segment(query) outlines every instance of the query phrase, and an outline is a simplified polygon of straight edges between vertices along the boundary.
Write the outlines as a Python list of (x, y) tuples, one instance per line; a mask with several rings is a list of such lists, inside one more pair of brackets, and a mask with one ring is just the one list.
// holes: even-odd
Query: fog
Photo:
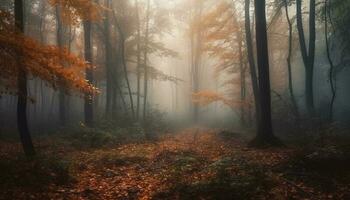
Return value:
[(350, 92), (349, 48), (350, 2), (341, 0), (99, 0), (7, 0), (0, 3), (0, 199), (109, 199), (113, 200), (160, 199), (350, 199), (350, 145)]
[[(193, 121), (193, 114), (195, 107), (192, 95), (201, 91), (212, 91), (229, 99), (240, 101), (240, 93), (241, 87), (239, 83), (227, 84), (228, 80), (239, 79), (239, 72), (235, 69), (236, 63), (224, 70), (218, 71), (221, 60), (211, 52), (202, 49), (199, 54), (193, 45), (202, 47), (207, 44), (205, 36), (211, 30), (215, 29), (215, 25), (206, 23), (217, 23), (225, 17), (216, 14), (214, 9), (219, 9), (225, 5), (234, 8), (235, 21), (243, 28), (244, 22), (244, 1), (175, 1), (155, 0), (150, 2), (150, 11), (149, 23), (152, 41), (159, 46), (148, 55), (148, 64), (160, 73), (149, 79), (148, 99), (149, 113), (153, 110), (164, 114), (167, 120), (174, 122), (186, 122)], [(285, 105), (290, 105), (288, 90), (287, 54), (288, 50), (288, 27), (284, 9), (275, 2), (270, 1), (267, 5), (267, 14), (270, 68), (272, 91), (272, 106), (277, 118), (285, 112), (289, 112)], [(54, 90), (38, 78), (34, 76), (29, 79), (28, 92), (33, 101), (28, 108), (28, 114), (33, 128), (45, 124), (57, 125), (59, 110), (59, 90)], [(48, 44), (55, 45), (57, 40), (57, 24), (55, 9), (43, 1), (27, 0), (25, 14), (25, 31), (27, 35)], [(316, 24), (316, 43), (314, 81), (314, 96), (317, 112), (321, 118), (326, 118), (331, 97), (331, 91), (329, 81), (329, 65), (326, 52), (323, 21), (319, 19)], [(96, 96), (95, 111), (97, 118), (103, 118), (105, 114), (106, 94), (106, 82), (103, 76), (105, 62), (104, 58), (105, 54), (103, 38), (101, 39), (106, 2), (98, 2), (97, 6), (101, 6), (100, 17), (93, 22), (93, 65), (95, 66), (96, 86), (101, 92)], [(136, 102), (137, 78), (135, 61), (135, 56), (130, 52), (135, 42), (135, 1), (112, 1), (110, 6), (117, 14), (126, 34), (126, 55), (127, 65), (134, 105)], [(242, 126), (239, 122), (241, 109), (230, 107), (219, 100), (199, 107), (199, 123), (206, 123), (229, 127)], [(297, 30), (294, 26), (293, 36), (292, 59), (292, 71), (293, 87), (297, 104), (302, 115), (306, 115), (304, 90), (305, 80), (305, 72), (300, 51)], [(342, 70), (336, 73), (337, 96), (334, 106), (334, 118), (338, 121), (347, 121), (349, 109), (347, 90), (349, 70), (345, 67), (337, 67)], [(66, 116), (71, 124), (83, 122), (83, 99), (81, 94), (73, 93), (67, 96), (66, 102), (68, 109)], [(73, 53), (82, 56), (84, 33), (82, 25), (71, 25), (63, 24), (65, 33), (70, 35), (69, 46)], [(1, 123), (5, 127), (10, 128), (14, 126), (16, 105), (14, 96), (3, 95), (1, 102), (1, 110), (2, 116)], [(120, 96), (116, 112), (120, 116), (130, 111), (130, 101), (128, 97), (122, 68), (117, 58), (114, 65), (118, 65), (116, 79), (121, 82), (124, 101), (128, 104), (129, 108), (122, 108)], [(111, 37), (107, 43), (111, 43), (112, 54), (117, 55), (118, 35), (113, 17), (110, 15)], [(145, 29), (147, 13), (147, 1), (139, 1), (140, 28)], [(336, 64), (339, 59), (337, 47), (339, 42), (336, 38), (330, 43)], [(288, 7), (292, 20), (295, 25), (295, 4)], [(199, 34), (196, 26), (199, 22), (208, 29)], [(246, 75), (247, 94), (252, 92), (249, 76)], [(303, 23), (307, 41), (308, 39), (307, 16)], [(252, 30), (254, 35), (254, 10), (252, 6), (251, 11)], [(2, 8), (11, 9), (11, 4), (2, 3)], [(198, 41), (191, 42), (191, 37), (203, 37)], [(239, 48), (233, 46), (233, 54)], [(306, 2), (304, 10), (309, 9)], [(171, 76), (175, 81), (168, 81)], [(193, 64), (194, 55), (197, 62)], [(141, 36), (146, 33), (141, 30)], [(193, 44), (200, 42), (204, 44)], [(144, 87), (142, 82), (140, 88)]]

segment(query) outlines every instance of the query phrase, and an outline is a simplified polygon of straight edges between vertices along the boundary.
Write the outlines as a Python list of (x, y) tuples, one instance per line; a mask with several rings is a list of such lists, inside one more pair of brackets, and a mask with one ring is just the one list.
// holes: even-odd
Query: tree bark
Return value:
[[(203, 6), (203, 2), (199, 1), (195, 3), (195, 16), (194, 20), (197, 20), (193, 23), (198, 23), (198, 26), (192, 32), (192, 38), (191, 44), (193, 57), (192, 66), (192, 73), (193, 89), (192, 93), (198, 93), (200, 89), (200, 80), (201, 78), (200, 73), (202, 54), (202, 31), (201, 22)], [(199, 119), (199, 106), (198, 104), (194, 104), (193, 111), (193, 119), (195, 123), (198, 123)]]
[[(92, 66), (92, 57), (91, 38), (91, 22), (87, 20), (85, 21), (84, 22), (84, 40), (85, 56), (85, 60), (91, 64)], [(94, 126), (93, 117), (93, 95), (91, 94), (86, 94), (85, 97), (84, 109), (85, 113), (85, 122), (87, 126), (92, 127)], [(93, 68), (91, 67), (86, 69), (86, 77), (87, 81), (91, 84), (93, 84)]]
[(245, 77), (246, 79), (246, 72), (245, 74), (246, 69), (244, 68), (243, 53), (243, 41), (241, 35), (241, 33), (236, 33), (238, 34), (238, 38), (237, 42), (238, 42), (239, 57), (240, 75), (240, 99), (241, 103), (240, 121), (242, 127), (245, 127), (246, 125), (245, 114), (245, 110), (246, 92), (246, 82)]
[(141, 81), (141, 35), (140, 24), (139, 7), (138, 0), (135, 1), (136, 6), (137, 28), (137, 97), (136, 114), (136, 118), (137, 122), (139, 120), (140, 112), (140, 99)]
[[(27, 156), (31, 156), (35, 155), (35, 150), (32, 141), (28, 125), (27, 114), (27, 72), (23, 66), (19, 66), (18, 78), (17, 82), (18, 86), (18, 91), (17, 114), (17, 121), (20, 137), (24, 151)], [(23, 4), (23, 0), (15, 0), (15, 19), (16, 27), (20, 32), (24, 33), (24, 23)], [(18, 60), (18, 65), (22, 65), (23, 60), (20, 54)]]
[(265, 4), (265, 0), (255, 0), (256, 24), (256, 38), (257, 58), (259, 77), (259, 87), (261, 115), (260, 117), (259, 124), (260, 130), (258, 130), (257, 136), (255, 140), (255, 145), (259, 146), (272, 145), (276, 144), (277, 139), (275, 137), (273, 133), (271, 111), (271, 94), (269, 68), (268, 42), (267, 40), (266, 17)]
[(328, 35), (328, 18), (332, 19), (331, 18), (330, 9), (329, 10), (330, 4), (330, 0), (325, 0), (324, 14), (325, 26), (325, 35), (326, 47), (327, 57), (330, 65), (329, 74), (330, 83), (331, 91), (332, 96), (331, 97), (329, 115), (329, 120), (332, 121), (333, 121), (334, 116), (333, 115), (334, 105), (336, 97), (336, 90), (334, 74), (334, 63), (331, 55), (330, 48), (330, 43)]
[(145, 37), (144, 56), (144, 92), (143, 111), (143, 119), (144, 123), (146, 121), (147, 109), (147, 104), (148, 86), (148, 69), (147, 65), (148, 53), (149, 27), (150, 9), (150, 0), (148, 0), (147, 3), (147, 9), (146, 24)]
[(132, 114), (132, 118), (135, 119), (134, 101), (133, 100), (132, 94), (131, 87), (128, 75), (127, 66), (125, 59), (125, 37), (122, 29), (115, 15), (116, 24), (117, 28), (120, 38), (120, 50), (121, 62), (123, 66), (124, 72), (124, 76), (127, 86), (130, 103), (131, 110)]
[[(65, 90), (64, 86), (60, 86), (59, 93), (59, 122), (61, 126), (65, 126), (66, 124), (66, 115), (65, 96)], [(63, 23), (62, 25), (61, 13), (59, 5), (57, 5), (56, 8), (56, 13), (57, 31), (56, 39), (57, 41), (57, 46), (61, 48), (65, 47), (64, 46)]]
[(259, 86), (257, 74), (256, 69), (254, 54), (252, 36), (251, 32), (250, 13), (250, 0), (245, 0), (245, 22), (246, 40), (246, 44), (248, 60), (252, 84), (253, 93), (255, 106), (255, 116), (256, 120), (257, 132), (259, 132), (260, 126), (259, 128), (259, 123), (260, 119), (259, 119), (261, 111), (259, 103)]
[[(105, 11), (104, 26), (105, 51), (106, 67), (106, 101), (105, 114), (106, 118), (110, 117), (112, 112), (113, 90), (115, 90), (115, 85), (113, 81), (113, 77), (117, 78), (116, 77), (115, 69), (114, 71), (112, 68), (112, 48), (110, 42), (110, 18), (109, 11), (107, 10)], [(110, 7), (110, 0), (106, 0), (106, 4), (105, 7), (108, 8)]]
[[(240, 110), (240, 123), (242, 127), (245, 127), (247, 124), (245, 117), (246, 113), (245, 109), (246, 95), (246, 69), (244, 64), (243, 53), (243, 44), (244, 46), (242, 29), (237, 19), (237, 15), (236, 10), (235, 3), (233, 0), (232, 10), (233, 8), (233, 25), (239, 25), (239, 29), (236, 33), (236, 38), (237, 36), (236, 42), (238, 46), (240, 75), (240, 99), (241, 103)], [(233, 46), (233, 49), (235, 49), (235, 46)]]
[(297, 27), (299, 35), (299, 39), (301, 52), (303, 61), (305, 68), (305, 87), (306, 105), (310, 116), (313, 117), (315, 113), (314, 103), (313, 84), (313, 78), (315, 51), (315, 46), (316, 34), (315, 25), (316, 11), (315, 0), (310, 0), (309, 21), (309, 46), (307, 50), (304, 29), (303, 27), (302, 0), (296, 0)]
[(287, 0), (284, 0), (285, 12), (288, 25), (289, 29), (288, 48), (287, 64), (288, 72), (288, 85), (291, 101), (294, 113), (295, 116), (297, 121), (299, 121), (300, 116), (297, 104), (294, 93), (293, 85), (292, 68), (291, 62), (293, 43), (293, 27), (292, 23), (290, 19), (288, 8), (288, 4)]

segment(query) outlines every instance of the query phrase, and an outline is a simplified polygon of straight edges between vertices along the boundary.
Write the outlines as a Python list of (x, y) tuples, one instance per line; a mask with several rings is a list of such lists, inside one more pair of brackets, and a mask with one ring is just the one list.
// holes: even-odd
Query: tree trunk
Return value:
[[(19, 66), (18, 79), (18, 91), (17, 114), (17, 121), (20, 137), (24, 151), (27, 156), (31, 156), (35, 155), (35, 152), (31, 137), (29, 130), (27, 116), (27, 76), (25, 68), (21, 66)], [(23, 33), (24, 31), (24, 23), (23, 4), (23, 0), (15, 0), (15, 16), (16, 28)], [(22, 64), (23, 60), (20, 54), (18, 60), (18, 65), (23, 65)]]
[(136, 114), (136, 118), (137, 122), (139, 120), (140, 112), (140, 99), (141, 81), (141, 45), (140, 47), (141, 39), (140, 20), (139, 11), (139, 7), (138, 0), (136, 0), (135, 5), (136, 3), (137, 25), (137, 97)]
[(271, 96), (269, 68), (269, 62), (268, 47), (266, 23), (265, 0), (255, 0), (256, 24), (256, 41), (257, 55), (259, 78), (259, 87), (261, 115), (260, 117), (259, 124), (260, 130), (258, 130), (257, 136), (254, 142), (256, 146), (261, 146), (272, 145), (276, 144), (277, 139), (275, 137), (273, 133), (271, 111)]
[(144, 92), (143, 111), (143, 119), (144, 123), (146, 121), (147, 109), (147, 104), (148, 86), (148, 70), (147, 66), (148, 52), (148, 47), (149, 27), (150, 9), (150, 0), (148, 0), (147, 3), (147, 8), (146, 25), (145, 40), (144, 55)]
[(259, 103), (259, 87), (257, 74), (256, 69), (254, 54), (252, 36), (251, 32), (250, 13), (250, 0), (245, 0), (245, 21), (246, 39), (246, 43), (247, 53), (250, 70), (251, 79), (255, 106), (255, 115), (257, 128), (257, 132), (259, 132), (260, 126), (259, 128), (259, 123), (260, 119), (259, 119), (261, 111)]
[(336, 97), (336, 90), (334, 74), (334, 63), (331, 55), (330, 48), (330, 44), (328, 34), (328, 18), (332, 19), (331, 18), (329, 7), (330, 7), (330, 2), (329, 0), (325, 0), (324, 16), (325, 24), (325, 35), (326, 47), (327, 57), (330, 65), (329, 76), (331, 91), (332, 96), (331, 97), (330, 107), (329, 114), (329, 120), (332, 121), (333, 121), (333, 115), (334, 105)]
[(127, 86), (130, 103), (131, 110), (132, 114), (132, 118), (135, 119), (135, 116), (134, 103), (131, 88), (130, 82), (129, 80), (127, 68), (127, 64), (125, 58), (125, 37), (121, 26), (118, 21), (118, 20), (115, 15), (114, 16), (116, 23), (117, 30), (119, 34), (120, 38), (120, 47), (119, 45), (120, 53), (121, 63), (123, 67), (124, 71), (124, 76)]
[[(85, 60), (91, 64), (92, 66), (92, 57), (91, 38), (91, 22), (87, 20), (85, 21), (84, 22), (84, 34)], [(84, 109), (85, 113), (85, 122), (87, 126), (92, 127), (94, 126), (93, 119), (93, 95), (91, 94), (86, 94), (85, 97)], [(93, 84), (93, 69), (92, 67), (86, 69), (86, 77), (87, 81), (91, 84)]]
[(305, 89), (306, 103), (308, 114), (312, 117), (314, 116), (315, 112), (314, 104), (313, 83), (314, 60), (315, 54), (315, 44), (316, 36), (315, 23), (316, 13), (315, 8), (316, 10), (315, 0), (310, 0), (309, 21), (309, 46), (307, 50), (304, 29), (303, 27), (302, 0), (296, 0), (296, 6), (297, 26), (299, 37), (300, 47), (303, 61), (305, 68)]
[[(243, 128), (247, 125), (245, 114), (246, 115), (245, 105), (246, 99), (246, 68), (243, 57), (243, 44), (244, 46), (242, 29), (241, 25), (240, 28), (236, 33), (237, 38), (235, 42), (236, 42), (238, 46), (239, 56), (240, 79), (240, 99), (241, 103), (240, 110), (240, 123)], [(240, 24), (237, 19), (237, 14), (234, 0), (232, 5), (233, 13), (233, 25)], [(233, 49), (235, 49), (236, 50), (234, 45), (233, 44)]]
[[(193, 89), (192, 93), (198, 93), (200, 89), (200, 77), (201, 79), (200, 73), (202, 54), (202, 33), (201, 22), (203, 6), (203, 2), (199, 1), (195, 3), (195, 18), (193, 19), (198, 20), (194, 22), (198, 24), (197, 29), (194, 29), (192, 38), (193, 41), (191, 41), (193, 58), (192, 65)], [(193, 109), (193, 118), (195, 123), (198, 123), (199, 119), (199, 105), (195, 104)]]
[(307, 91), (308, 102), (309, 112), (311, 113), (311, 117), (315, 115), (314, 98), (313, 89), (314, 67), (315, 55), (316, 35), (316, 5), (315, 0), (310, 0), (310, 12), (309, 10), (310, 15), (309, 20), (310, 20), (309, 27), (310, 32), (309, 35), (309, 53), (308, 66), (309, 70), (308, 70), (310, 74), (307, 76), (309, 76), (308, 81), (309, 88)]
[(293, 42), (293, 27), (292, 23), (290, 19), (288, 8), (288, 4), (287, 0), (284, 0), (285, 11), (286, 17), (288, 23), (289, 29), (288, 54), (287, 59), (288, 77), (288, 84), (291, 101), (295, 117), (298, 123), (300, 116), (297, 104), (294, 93), (293, 85), (292, 68), (291, 62)]
[[(105, 114), (106, 118), (110, 118), (112, 111), (113, 91), (115, 87), (115, 85), (113, 81), (113, 79), (114, 75), (116, 79), (116, 74), (112, 68), (112, 48), (110, 42), (110, 20), (109, 11), (107, 10), (105, 11), (104, 26), (104, 40), (105, 44), (106, 74), (106, 101)], [(110, 7), (110, 0), (106, 0), (106, 4), (105, 7), (108, 8)]]
[[(64, 86), (60, 86), (59, 93), (59, 122), (61, 126), (65, 126), (66, 124), (66, 115), (65, 96), (65, 90)], [(56, 37), (57, 41), (57, 46), (61, 48), (65, 47), (64, 46), (64, 42), (63, 27), (60, 10), (59, 6), (56, 6), (56, 13), (57, 29), (57, 33)]]
[(242, 127), (245, 127), (246, 125), (245, 114), (245, 110), (246, 92), (246, 82), (245, 77), (246, 77), (243, 58), (243, 50), (242, 46), (243, 41), (242, 40), (241, 33), (238, 33), (238, 39), (239, 53), (239, 57), (240, 75), (240, 99), (241, 103), (240, 121)]

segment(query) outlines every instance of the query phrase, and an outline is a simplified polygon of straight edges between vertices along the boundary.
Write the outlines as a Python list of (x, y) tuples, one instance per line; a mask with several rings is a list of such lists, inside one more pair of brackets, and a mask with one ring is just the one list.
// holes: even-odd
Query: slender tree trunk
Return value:
[(315, 21), (316, 16), (315, 5), (315, 0), (310, 0), (309, 21), (309, 46), (307, 50), (303, 25), (302, 6), (302, 0), (296, 0), (297, 27), (299, 35), (299, 39), (301, 51), (302, 56), (305, 68), (305, 87), (306, 105), (310, 116), (313, 117), (315, 113), (314, 103), (313, 84), (313, 78), (315, 50), (315, 42), (316, 38)]
[(128, 113), (127, 106), (124, 96), (120, 87), (118, 83), (116, 83), (116, 89), (120, 96), (121, 100), (123, 104), (125, 114), (127, 114)]
[(311, 115), (314, 116), (315, 115), (314, 98), (313, 88), (314, 70), (315, 55), (316, 35), (316, 4), (315, 0), (310, 0), (310, 12), (309, 10), (310, 15), (309, 20), (310, 18), (309, 29), (310, 30), (309, 37), (309, 59), (308, 63), (309, 73), (308, 90), (307, 89), (308, 98), (307, 102), (308, 106), (310, 109)]
[(261, 111), (259, 103), (259, 86), (257, 74), (256, 69), (254, 54), (252, 36), (251, 32), (250, 13), (250, 0), (245, 0), (245, 22), (246, 40), (246, 44), (248, 60), (252, 84), (253, 94), (254, 98), (255, 110), (256, 114), (255, 114), (257, 129), (258, 133), (260, 129), (259, 124), (260, 119), (259, 119)]
[(125, 59), (125, 37), (122, 29), (120, 25), (117, 20), (116, 15), (115, 18), (117, 27), (120, 37), (120, 45), (121, 61), (123, 66), (124, 72), (124, 77), (127, 85), (129, 97), (132, 114), (132, 118), (135, 119), (135, 114), (134, 103), (132, 94), (131, 87), (128, 75), (127, 66)]
[[(19, 66), (18, 79), (18, 91), (17, 114), (17, 121), (20, 137), (24, 151), (27, 156), (31, 156), (35, 155), (35, 152), (30, 133), (28, 125), (27, 114), (27, 72), (23, 66)], [(16, 28), (23, 33), (24, 31), (24, 27), (23, 0), (15, 0), (15, 18)], [(22, 65), (23, 59), (20, 54), (18, 60), (18, 65)]]
[[(239, 64), (240, 78), (240, 84), (241, 88), (240, 95), (241, 106), (240, 107), (241, 110), (240, 115), (240, 122), (242, 127), (247, 127), (246, 116), (245, 104), (246, 100), (246, 71), (245, 64), (243, 60), (243, 36), (242, 29), (240, 26), (240, 29), (236, 32), (236, 36), (237, 38), (236, 42), (238, 45)], [(235, 2), (233, 1), (232, 0), (233, 18), (233, 24), (240, 24), (237, 19), (237, 15)]]
[[(115, 85), (113, 81), (113, 77), (116, 78), (116, 70), (112, 70), (112, 48), (110, 42), (110, 18), (109, 11), (107, 10), (105, 11), (104, 28), (105, 49), (106, 63), (106, 100), (105, 115), (108, 119), (111, 115), (112, 109), (112, 105), (113, 91), (115, 87), (114, 88)], [(105, 7), (108, 8), (110, 7), (110, 0), (106, 0), (106, 4)]]
[(275, 137), (273, 133), (271, 111), (271, 94), (269, 68), (268, 42), (267, 40), (266, 17), (265, 4), (265, 0), (255, 0), (256, 24), (256, 40), (258, 68), (259, 74), (259, 88), (260, 100), (261, 116), (259, 121), (260, 125), (259, 124), (260, 129), (255, 140), (255, 144), (258, 146), (263, 146), (267, 145), (276, 144), (277, 139)]
[(140, 99), (141, 81), (141, 35), (140, 24), (139, 7), (138, 0), (135, 1), (136, 6), (137, 22), (137, 97), (136, 114), (136, 118), (137, 122), (139, 120), (140, 112)]
[(242, 33), (238, 33), (238, 39), (239, 53), (240, 79), (240, 102), (241, 100), (240, 120), (241, 126), (244, 127), (246, 126), (245, 114), (245, 110), (246, 92), (246, 82), (245, 77), (246, 77), (243, 58), (242, 38), (240, 34)]
[[(91, 38), (91, 22), (87, 20), (85, 21), (84, 22), (84, 38), (85, 56), (85, 60), (91, 64), (92, 66), (92, 57)], [(85, 97), (85, 102), (84, 106), (85, 114), (85, 122), (87, 126), (92, 127), (94, 126), (93, 117), (93, 95), (91, 94), (86, 94)], [(93, 69), (92, 67), (86, 69), (86, 78), (90, 84), (93, 84)]]
[(38, 104), (37, 100), (39, 95), (38, 94), (38, 79), (35, 79), (34, 82), (34, 97), (35, 101), (33, 105), (33, 120), (36, 124), (38, 116), (37, 113), (38, 108)]
[(41, 119), (43, 119), (45, 112), (44, 114), (45, 110), (45, 102), (44, 89), (43, 80), (40, 80), (40, 87), (41, 103), (41, 112), (40, 110)]
[(144, 92), (143, 111), (143, 119), (144, 123), (146, 120), (147, 108), (147, 104), (148, 86), (148, 69), (147, 64), (148, 56), (148, 47), (149, 27), (150, 9), (150, 0), (148, 0), (147, 3), (147, 11), (146, 22), (145, 39), (144, 56)]
[[(246, 113), (245, 109), (246, 95), (246, 70), (243, 57), (243, 38), (242, 29), (240, 26), (240, 29), (236, 32), (237, 38), (236, 43), (238, 44), (239, 58), (240, 78), (240, 99), (241, 103), (240, 110), (240, 123), (243, 128), (247, 125), (245, 117)], [(233, 25), (240, 24), (237, 19), (237, 15), (235, 2), (233, 1), (232, 0), (233, 6), (232, 4), (233, 14)], [(234, 45), (233, 48), (235, 48)]]
[[(45, 33), (44, 35), (45, 29), (45, 24), (46, 26), (45, 18), (46, 2), (44, 1), (40, 3), (41, 7), (41, 14), (43, 15), (40, 19), (40, 28), (39, 26), (40, 33), (40, 42), (44, 44), (45, 42), (46, 44), (45, 37)], [(45, 106), (44, 97), (43, 80), (40, 80), (40, 94), (41, 98), (40, 103), (40, 120), (42, 120), (44, 115), (44, 108)]]
[(54, 108), (55, 104), (56, 92), (55, 90), (52, 90), (51, 101), (51, 106), (49, 107), (50, 109), (48, 113), (48, 119), (52, 118), (54, 114), (54, 110), (55, 112)]
[(327, 56), (330, 66), (329, 72), (329, 76), (331, 91), (332, 96), (331, 98), (329, 114), (329, 120), (332, 121), (333, 121), (334, 104), (336, 97), (336, 88), (334, 82), (335, 82), (334, 77), (334, 63), (331, 55), (330, 48), (328, 33), (328, 18), (331, 18), (330, 12), (329, 8), (330, 0), (325, 0), (324, 14), (325, 26), (325, 34), (326, 48)]
[[(61, 86), (59, 90), (59, 121), (61, 126), (65, 126), (66, 124), (66, 115), (65, 96), (65, 90), (64, 86)], [(57, 29), (57, 33), (56, 37), (57, 41), (57, 46), (63, 49), (64, 43), (63, 26), (61, 17), (60, 8), (59, 6), (56, 6), (56, 13)]]
[[(202, 28), (200, 24), (201, 23), (200, 21), (202, 17), (203, 3), (204, 2), (199, 1), (195, 3), (195, 9), (196, 13), (195, 18), (195, 23), (198, 23), (197, 29), (194, 29), (195, 32), (191, 33), (193, 34), (192, 49), (192, 54), (194, 54), (193, 63), (192, 69), (193, 69), (192, 73), (193, 79), (193, 93), (198, 93), (200, 89), (200, 81), (201, 73), (200, 73), (202, 54)], [(194, 109), (193, 114), (194, 122), (198, 124), (199, 118), (199, 105), (195, 104), (193, 109)]]
[(116, 119), (117, 117), (117, 112), (118, 108), (117, 101), (117, 90), (113, 88), (112, 93), (112, 114), (111, 112), (113, 119)]
[(293, 43), (293, 27), (292, 23), (290, 19), (288, 8), (288, 4), (287, 0), (284, 0), (285, 11), (286, 17), (288, 23), (289, 29), (288, 54), (287, 58), (288, 76), (288, 82), (289, 90), (291, 101), (293, 108), (294, 113), (297, 120), (298, 122), (300, 117), (298, 108), (294, 93), (293, 85), (292, 68), (291, 62)]

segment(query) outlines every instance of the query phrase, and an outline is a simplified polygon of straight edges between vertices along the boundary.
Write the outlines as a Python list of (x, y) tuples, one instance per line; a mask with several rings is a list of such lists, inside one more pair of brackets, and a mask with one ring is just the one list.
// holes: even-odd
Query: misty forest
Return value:
[(118, 200), (185, 199), (217, 200), (221, 199), (254, 200), (301, 200), (350, 199), (350, 4), (350, 0), (0, 0), (0, 200), (24, 199), (43, 200), (47, 199)]

